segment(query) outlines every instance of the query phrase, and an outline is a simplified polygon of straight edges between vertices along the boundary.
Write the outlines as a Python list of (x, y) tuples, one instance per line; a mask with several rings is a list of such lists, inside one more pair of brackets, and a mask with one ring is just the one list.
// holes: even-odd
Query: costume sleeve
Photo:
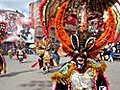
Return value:
[(72, 73), (72, 72), (75, 68), (75, 66), (73, 64), (69, 63), (66, 64), (58, 71), (53, 74), (51, 78), (53, 81), (62, 82), (67, 82), (69, 80), (70, 76)]

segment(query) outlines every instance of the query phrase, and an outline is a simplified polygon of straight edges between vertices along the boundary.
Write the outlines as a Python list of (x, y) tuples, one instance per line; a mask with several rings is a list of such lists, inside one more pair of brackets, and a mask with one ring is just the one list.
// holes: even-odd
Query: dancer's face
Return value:
[(85, 64), (87, 59), (87, 53), (85, 52), (80, 52), (76, 58), (76, 65), (78, 69), (84, 69), (85, 68)]

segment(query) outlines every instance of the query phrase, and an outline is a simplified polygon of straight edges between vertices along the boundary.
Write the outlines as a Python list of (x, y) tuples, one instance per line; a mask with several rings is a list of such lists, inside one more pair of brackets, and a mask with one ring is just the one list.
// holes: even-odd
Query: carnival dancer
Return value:
[(56, 63), (56, 66), (58, 66), (60, 62), (60, 57), (57, 51), (59, 51), (53, 48), (52, 51), (52, 59), (54, 59)]
[(2, 54), (3, 51), (0, 49), (0, 74), (1, 74), (3, 70), (3, 73), (6, 73), (6, 62), (4, 56)]
[(110, 43), (107, 45), (106, 46), (104, 49), (103, 56), (106, 61), (113, 62), (114, 61), (116, 48), (113, 46), (115, 44)]
[(103, 48), (110, 42), (113, 42), (116, 37), (118, 37), (119, 28), (118, 30), (117, 28), (119, 24), (118, 19), (117, 17), (120, 16), (118, 10), (115, 5), (117, 2), (120, 6), (120, 4), (118, 0), (100, 0), (102, 1), (97, 0), (91, 1), (93, 0), (61, 0), (63, 1), (56, 0), (50, 1), (52, 0), (43, 0), (40, 4), (40, 9), (39, 7), (40, 13), (41, 23), (43, 31), (47, 34), (49, 34), (50, 30), (50, 29), (53, 25), (55, 28), (55, 35), (62, 45), (63, 50), (67, 53), (67, 56), (71, 56), (71, 60), (64, 65), (63, 66), (58, 72), (54, 73), (52, 77), (53, 83), (53, 90), (110, 90), (109, 88), (108, 79), (107, 81), (105, 72), (106, 66), (105, 62), (97, 57), (100, 53)]
[(53, 66), (53, 61), (51, 53), (52, 55), (52, 46), (51, 48), (52, 43), (52, 39), (49, 37), (45, 37), (47, 36), (43, 37), (37, 44), (36, 47), (36, 51), (39, 57), (36, 63), (35, 63), (30, 67), (35, 67), (37, 64), (38, 62), (40, 70), (42, 68), (44, 72), (44, 73), (49, 72), (50, 67)]
[(16, 53), (17, 58), (19, 61), (20, 62), (24, 61), (23, 60), (27, 58), (25, 51), (21, 48), (19, 48)]
[(16, 54), (15, 49), (16, 48), (12, 47), (8, 50), (8, 55), (11, 60), (13, 60), (14, 55)]
[(11, 60), (13, 59), (13, 55), (14, 55), (11, 49), (9, 50), (8, 51), (8, 55)]
[(50, 52), (46, 50), (44, 53), (43, 60), (43, 71), (45, 71), (49, 72), (50, 64), (51, 57)]
[[(88, 49), (92, 48), (94, 43), (91, 43), (91, 46), (89, 40), (90, 41), (94, 42), (94, 38), (89, 38), (86, 42), (84, 46), (83, 44), (83, 48), (79, 48), (79, 44), (78, 44), (74, 41), (78, 41), (78, 38), (76, 34), (75, 34), (71, 37), (72, 41), (71, 42), (74, 49), (75, 51), (70, 55), (72, 56), (70, 61), (63, 65), (59, 71), (54, 73), (51, 78), (52, 78), (53, 82), (53, 90), (85, 90), (83, 89), (92, 90), (102, 90), (98, 88), (103, 88), (103, 90), (109, 90), (109, 84), (105, 74), (106, 66), (106, 65), (103, 60), (102, 61), (100, 57), (93, 58), (89, 58), (87, 51)], [(90, 46), (88, 46), (89, 44)], [(77, 49), (78, 48), (80, 49)]]
[(52, 48), (51, 55), (52, 58), (55, 66), (58, 66), (60, 63), (60, 56), (58, 51), (60, 47), (60, 45), (59, 41), (58, 41), (54, 39), (52, 44), (51, 47)]

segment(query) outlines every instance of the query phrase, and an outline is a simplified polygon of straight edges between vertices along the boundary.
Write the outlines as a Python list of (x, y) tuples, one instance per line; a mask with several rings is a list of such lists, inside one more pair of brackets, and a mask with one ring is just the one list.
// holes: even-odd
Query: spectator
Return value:
[(3, 70), (3, 73), (6, 73), (6, 62), (4, 56), (2, 54), (3, 50), (0, 49), (0, 75)]

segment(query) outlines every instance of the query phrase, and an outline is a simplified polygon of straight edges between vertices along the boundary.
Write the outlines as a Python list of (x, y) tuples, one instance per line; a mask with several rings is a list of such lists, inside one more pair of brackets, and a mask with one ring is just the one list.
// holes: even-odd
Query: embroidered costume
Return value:
[(53, 90), (109, 90), (109, 84), (105, 74), (106, 66), (106, 65), (100, 54), (102, 50), (107, 44), (112, 42), (116, 42), (118, 36), (119, 38), (119, 33), (118, 26), (119, 28), (118, 16), (120, 16), (115, 4), (116, 3), (120, 4), (118, 0), (51, 0), (45, 0), (43, 1), (42, 1), (39, 7), (42, 28), (44, 32), (48, 37), (50, 30), (50, 28), (54, 26), (55, 28), (55, 34), (57, 38), (60, 42), (61, 42), (63, 50), (68, 54), (65, 56), (70, 56), (71, 60), (63, 65), (60, 70), (54, 73), (51, 78), (52, 78), (53, 84)]

